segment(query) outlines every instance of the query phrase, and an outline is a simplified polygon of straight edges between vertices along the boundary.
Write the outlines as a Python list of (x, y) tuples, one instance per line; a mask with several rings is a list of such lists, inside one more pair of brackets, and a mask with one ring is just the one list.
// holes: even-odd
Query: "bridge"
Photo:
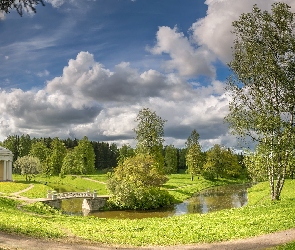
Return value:
[(64, 199), (68, 199), (83, 198), (82, 210), (86, 210), (90, 212), (93, 211), (98, 211), (105, 206), (107, 201), (110, 197), (111, 196), (106, 195), (102, 195), (98, 196), (96, 189), (92, 192), (88, 191), (84, 192), (70, 192), (58, 193), (55, 191), (48, 191), (47, 198), (45, 199), (39, 200), (42, 202), (48, 205), (57, 209), (61, 209), (62, 201)]

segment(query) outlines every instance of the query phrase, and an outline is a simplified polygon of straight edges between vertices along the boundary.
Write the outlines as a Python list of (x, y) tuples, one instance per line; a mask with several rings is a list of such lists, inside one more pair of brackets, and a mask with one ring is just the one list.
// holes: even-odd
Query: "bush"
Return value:
[(139, 188), (130, 192), (126, 194), (126, 193), (122, 196), (118, 195), (111, 197), (108, 202), (110, 207), (114, 208), (127, 209), (135, 209), (142, 210), (155, 209), (163, 207), (167, 207), (174, 204), (174, 200), (173, 196), (169, 194), (169, 192), (165, 190), (161, 190), (161, 189), (157, 187), (143, 188)]
[(107, 186), (112, 195), (112, 197), (109, 203), (113, 206), (126, 209), (149, 209), (161, 207), (169, 205), (173, 202), (173, 198), (168, 193), (161, 190), (160, 186), (168, 180), (166, 176), (162, 173), (158, 163), (154, 159), (151, 155), (141, 155), (141, 154), (126, 159), (123, 163), (119, 165), (111, 175), (108, 181)]

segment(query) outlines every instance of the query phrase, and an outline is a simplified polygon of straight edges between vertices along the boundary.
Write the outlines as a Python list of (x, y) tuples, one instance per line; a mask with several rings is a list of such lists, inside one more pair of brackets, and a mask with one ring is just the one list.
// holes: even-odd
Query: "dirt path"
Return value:
[(30, 184), (30, 186), (25, 189), (22, 190), (14, 193), (12, 193), (10, 194), (16, 196), (29, 190), (33, 188), (34, 186), (34, 184)]
[(65, 250), (119, 250), (137, 249), (146, 250), (175, 250), (179, 249), (184, 250), (201, 250), (199, 249), (208, 250), (258, 250), (267, 249), (279, 245), (293, 241), (295, 241), (295, 228), (293, 229), (287, 230), (271, 234), (259, 236), (251, 238), (217, 243), (207, 244), (182, 245), (180, 246), (154, 247), (134, 247), (127, 248), (115, 246), (104, 246), (97, 244), (84, 244), (77, 242), (67, 242), (37, 239), (0, 232), (0, 249), (35, 250)]
[(96, 180), (90, 178), (84, 177), (81, 178), (83, 179), (94, 182), (102, 184), (106, 184), (106, 182), (104, 182)]

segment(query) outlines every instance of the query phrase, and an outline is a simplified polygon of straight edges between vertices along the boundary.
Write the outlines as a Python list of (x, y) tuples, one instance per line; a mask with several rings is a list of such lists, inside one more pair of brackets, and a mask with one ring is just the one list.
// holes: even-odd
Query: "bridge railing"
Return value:
[(55, 200), (57, 199), (61, 199), (78, 198), (97, 198), (97, 191), (95, 190), (92, 192), (88, 191), (84, 192), (70, 192), (58, 193), (55, 191), (53, 191), (49, 190), (47, 194), (47, 199)]

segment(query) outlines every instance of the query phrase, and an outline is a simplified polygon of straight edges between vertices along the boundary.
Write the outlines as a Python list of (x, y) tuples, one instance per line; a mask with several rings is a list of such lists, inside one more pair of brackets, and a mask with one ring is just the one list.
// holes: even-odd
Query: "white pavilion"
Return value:
[(7, 149), (0, 146), (0, 181), (12, 181), (12, 169), (13, 155), (11, 151)]

